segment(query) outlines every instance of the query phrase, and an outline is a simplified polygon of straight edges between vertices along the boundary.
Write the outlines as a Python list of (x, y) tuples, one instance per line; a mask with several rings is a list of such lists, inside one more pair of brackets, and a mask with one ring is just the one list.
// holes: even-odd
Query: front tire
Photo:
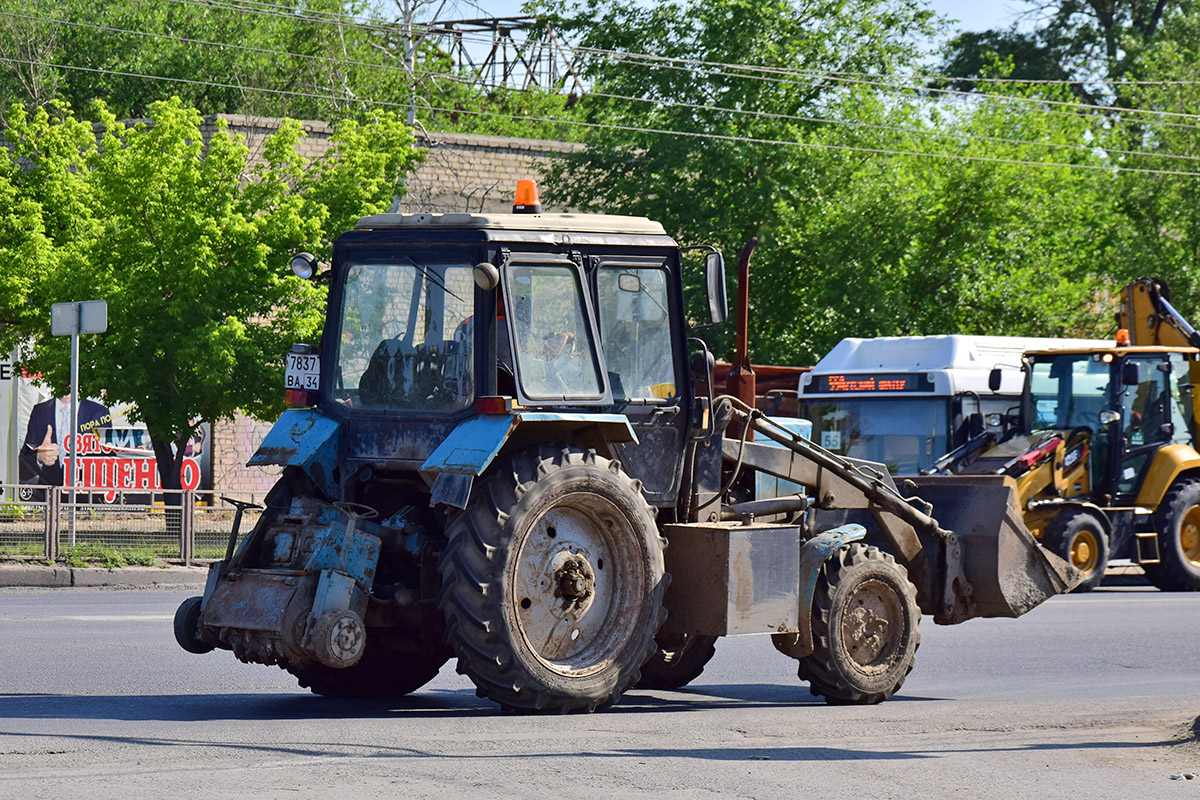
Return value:
[(690, 683), (698, 677), (715, 654), (716, 637), (697, 634), (660, 634), (655, 639), (657, 650), (641, 667), (641, 677), (636, 686), (643, 689), (671, 690), (680, 688)]
[(179, 606), (174, 616), (174, 634), (178, 644), (186, 651), (195, 654), (204, 654), (212, 651), (215, 647), (200, 638), (199, 624), (202, 607), (202, 597), (196, 596), (187, 599)]
[(1200, 591), (1200, 481), (1189, 479), (1176, 482), (1167, 493), (1159, 507), (1155, 517), (1155, 526), (1158, 532), (1160, 564), (1142, 564), (1147, 577), (1153, 585), (1164, 591)]
[(1047, 525), (1043, 540), (1045, 547), (1066, 561), (1081, 572), (1085, 579), (1071, 591), (1078, 593), (1089, 592), (1099, 586), (1104, 578), (1109, 557), (1109, 539), (1104, 526), (1096, 516), (1085, 511), (1067, 511), (1057, 516)]
[(828, 704), (874, 704), (885, 700), (900, 688), (913, 666), (920, 639), (918, 625), (920, 614), (916, 599), (916, 589), (908, 579), (906, 571), (888, 553), (859, 543), (853, 543), (839, 549), (822, 567), (813, 599), (812, 622), (814, 653), (799, 660), (798, 676), (809, 683), (813, 696), (824, 696)]
[(469, 504), (447, 527), (448, 542), (439, 564), (443, 586), (439, 602), (445, 616), (447, 641), (459, 658), (458, 669), (476, 683), (477, 693), (513, 710), (588, 711), (616, 702), (639, 678), (641, 665), (655, 649), (654, 636), (665, 616), (662, 601), (665, 585), (662, 546), (651, 511), (637, 485), (615, 462), (574, 447), (540, 448), (515, 454), (478, 485)]

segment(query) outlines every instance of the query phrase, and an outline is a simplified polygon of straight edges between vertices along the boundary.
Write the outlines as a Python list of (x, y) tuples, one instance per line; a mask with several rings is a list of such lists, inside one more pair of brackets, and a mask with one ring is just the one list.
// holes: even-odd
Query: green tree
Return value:
[(1128, 93), (1119, 81), (1136, 76), (1136, 63), (1163, 35), (1175, 20), (1191, 12), (1193, 0), (1025, 0), (1022, 19), (1037, 21), (1032, 31), (1017, 23), (1007, 28), (959, 34), (946, 45), (940, 72), (961, 79), (953, 82), (958, 88), (971, 88), (971, 77), (982, 77), (997, 60), (1013, 64), (1012, 78), (1024, 80), (1077, 80), (1073, 90), (1087, 102), (1129, 104)]
[[(717, 244), (727, 253), (737, 253), (749, 236), (760, 235), (765, 245), (756, 257), (756, 270), (781, 254), (771, 247), (779, 206), (798, 207), (811, 200), (812, 182), (825, 163), (818, 132), (833, 115), (847, 91), (833, 76), (840, 72), (887, 73), (914, 65), (918, 55), (915, 40), (931, 31), (932, 15), (920, 2), (903, 0), (702, 0), (662, 3), (651, 7), (629, 0), (597, 0), (563, 11), (564, 15), (594, 21), (579, 33), (582, 45), (601, 53), (588, 64), (593, 91), (580, 102), (590, 121), (601, 126), (588, 131), (585, 150), (552, 166), (544, 195), (578, 208), (642, 214), (658, 220), (686, 244)], [(743, 70), (728, 66), (729, 61), (752, 66)], [(728, 339), (717, 345), (723, 356)]]
[[(890, 123), (890, 128), (839, 140), (844, 144), (893, 151), (887, 154), (849, 151), (829, 155), (806, 203), (776, 208), (775, 258), (766, 259), (756, 284), (770, 287), (759, 300), (762, 357), (766, 359), (818, 358), (843, 337), (961, 333), (1004, 335), (1110, 335), (1111, 315), (1094, 302), (1109, 284), (1111, 256), (1121, 223), (1111, 200), (1118, 180), (1108, 168), (1091, 120), (1080, 115), (1054, 114), (1019, 99), (932, 110), (924, 104), (899, 105), (868, 96), (857, 101), (855, 117)], [(1020, 95), (1019, 87), (1001, 85), (1004, 94)]]
[(60, 393), (69, 388), (68, 342), (49, 333), (49, 307), (55, 302), (97, 298), (108, 301), (109, 331), (81, 342), (80, 389), (87, 396), (106, 390), (109, 401), (134, 403), (152, 438), (164, 487), (178, 488), (183, 447), (200, 420), (218, 421), (240, 410), (266, 419), (282, 410), (282, 359), (292, 341), (313, 341), (320, 333), (324, 288), (293, 278), (286, 267), (290, 254), (302, 249), (327, 254), (331, 239), (360, 215), (383, 211), (403, 190), (401, 179), (419, 158), (407, 127), (391, 113), (337, 126), (328, 156), (313, 164), (296, 153), (302, 129), (288, 120), (264, 144), (262, 162), (251, 163), (246, 144), (221, 126), (207, 140), (202, 134), (200, 113), (176, 98), (149, 104), (151, 124), (124, 125), (100, 106), (94, 124), (42, 108), (32, 113), (14, 105), (7, 118), (11, 154), (0, 173), (0, 197), (13, 198), (0, 222), (0, 254), (17, 253), (0, 261), (0, 286), (16, 286), (15, 298), (4, 303), (7, 344), (26, 343), (22, 362)]

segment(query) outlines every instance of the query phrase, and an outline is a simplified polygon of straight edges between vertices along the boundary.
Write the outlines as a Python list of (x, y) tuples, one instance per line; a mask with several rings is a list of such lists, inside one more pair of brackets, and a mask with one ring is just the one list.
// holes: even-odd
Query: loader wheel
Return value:
[(1155, 527), (1158, 531), (1160, 564), (1142, 564), (1147, 577), (1153, 585), (1164, 591), (1200, 591), (1200, 481), (1189, 479), (1176, 482), (1166, 494), (1155, 515)]
[(662, 544), (650, 509), (635, 482), (615, 462), (574, 447), (542, 447), (521, 452), (499, 465), (477, 488), (469, 504), (447, 525), (448, 544), (438, 562), (443, 586), (438, 602), (446, 618), (446, 639), (458, 657), (458, 671), (473, 680), (479, 694), (514, 710), (589, 711), (613, 703), (638, 680), (641, 666), (655, 649), (654, 636), (665, 616), (662, 601), (665, 585)]
[(199, 634), (199, 623), (201, 610), (202, 598), (197, 596), (186, 599), (178, 608), (174, 617), (174, 632), (177, 642), (185, 651), (196, 654), (204, 654), (212, 651), (214, 646), (202, 640)]
[(1083, 574), (1084, 580), (1071, 591), (1079, 593), (1088, 592), (1099, 586), (1104, 577), (1109, 557), (1109, 539), (1104, 526), (1096, 516), (1085, 511), (1067, 511), (1058, 515), (1047, 525), (1043, 539), (1045, 547), (1069, 563)]
[(369, 628), (362, 656), (355, 665), (344, 669), (332, 668), (319, 663), (312, 663), (299, 667), (290, 664), (280, 665), (296, 677), (300, 686), (320, 695), (338, 698), (377, 698), (400, 697), (411, 693), (432, 680), (449, 657), (450, 651), (439, 642), (431, 646), (424, 646), (405, 637), (394, 636)]
[(888, 553), (859, 543), (853, 543), (839, 549), (822, 567), (813, 599), (812, 622), (814, 653), (799, 660), (798, 675), (809, 683), (812, 694), (825, 697), (828, 704), (875, 704), (886, 699), (899, 689), (912, 667), (920, 639), (917, 627), (920, 615), (916, 600), (916, 589), (907, 578), (907, 573)]
[(715, 654), (716, 637), (696, 634), (660, 634), (655, 639), (658, 650), (641, 666), (641, 677), (635, 686), (645, 689), (662, 689), (669, 690), (683, 687), (698, 677)]

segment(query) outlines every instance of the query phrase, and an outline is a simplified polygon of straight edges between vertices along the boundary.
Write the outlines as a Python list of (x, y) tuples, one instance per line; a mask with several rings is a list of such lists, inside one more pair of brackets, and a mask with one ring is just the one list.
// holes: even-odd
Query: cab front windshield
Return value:
[(403, 258), (385, 263), (354, 263), (346, 267), (332, 399), (344, 406), (363, 409), (452, 410), (467, 407), (473, 401), (473, 309), (474, 287), (470, 265), (453, 263), (419, 263)]
[(1068, 430), (1083, 426), (1094, 428), (1098, 426), (1099, 415), (1107, 403), (1111, 364), (1102, 360), (1099, 354), (1066, 354), (1055, 356), (1033, 356), (1030, 377), (1030, 391), (1031, 411), (1029, 418), (1030, 433)]
[(948, 397), (922, 397), (918, 398), (881, 398), (829, 401), (808, 400), (802, 404), (801, 416), (813, 422), (813, 440), (821, 446), (838, 454), (883, 463), (894, 473), (914, 475), (929, 467), (949, 450)]

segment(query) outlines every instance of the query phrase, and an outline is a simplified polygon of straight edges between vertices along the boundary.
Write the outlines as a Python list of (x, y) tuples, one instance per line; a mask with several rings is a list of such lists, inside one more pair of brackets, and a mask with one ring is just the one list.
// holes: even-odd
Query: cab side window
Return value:
[(602, 265), (597, 274), (599, 313), (604, 352), (614, 400), (669, 400), (677, 395), (671, 336), (671, 325), (666, 271), (657, 267), (615, 266)]
[(1142, 446), (1163, 443), (1171, 438), (1169, 411), (1171, 396), (1167, 386), (1167, 374), (1163, 368), (1167, 363), (1159, 358), (1149, 359), (1130, 359), (1137, 367), (1139, 379), (1138, 384), (1124, 387), (1123, 397), (1126, 450)]

